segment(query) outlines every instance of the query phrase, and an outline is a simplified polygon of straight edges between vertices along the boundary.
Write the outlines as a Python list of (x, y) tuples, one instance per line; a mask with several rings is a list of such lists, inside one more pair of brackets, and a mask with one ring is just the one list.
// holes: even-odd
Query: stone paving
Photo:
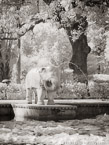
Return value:
[(43, 122), (45, 121), (37, 121), (33, 120), (29, 121), (30, 120), (24, 122), (18, 121), (18, 122), (13, 120), (11, 121), (1, 121), (0, 124), (0, 144), (24, 144), (30, 145), (28, 144), (47, 145), (96, 145), (109, 145), (109, 115), (104, 114), (104, 115), (97, 116), (95, 119), (74, 120), (56, 122), (52, 121)]

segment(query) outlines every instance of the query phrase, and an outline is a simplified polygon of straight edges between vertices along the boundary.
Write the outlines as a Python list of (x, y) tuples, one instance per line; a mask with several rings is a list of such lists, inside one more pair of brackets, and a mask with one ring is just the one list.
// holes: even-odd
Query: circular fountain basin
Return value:
[(13, 107), (14, 112), (15, 116), (14, 119), (17, 121), (30, 120), (28, 119), (39, 120), (45, 121), (49, 120), (53, 120), (56, 121), (61, 120), (65, 120), (74, 119), (76, 115), (76, 111), (77, 107), (74, 105), (75, 106), (69, 105), (44, 105), (28, 104), (14, 104)]

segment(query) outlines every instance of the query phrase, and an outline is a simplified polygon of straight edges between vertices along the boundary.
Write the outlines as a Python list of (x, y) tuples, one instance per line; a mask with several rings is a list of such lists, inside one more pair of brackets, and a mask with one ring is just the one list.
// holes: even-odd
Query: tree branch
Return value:
[(40, 22), (45, 22), (42, 18), (38, 18), (34, 20), (33, 20), (29, 23), (23, 25), (20, 29), (18, 33), (18, 36), (21, 37), (24, 35), (26, 35), (24, 34), (31, 30), (33, 30), (34, 26), (37, 24), (42, 23)]
[[(13, 36), (17, 36), (15, 37), (10, 37), (2, 36), (1, 35), (0, 40), (16, 40), (25, 35), (28, 31), (33, 30), (34, 26), (37, 24), (42, 23), (40, 22), (45, 22), (45, 20), (40, 17), (42, 16), (36, 15), (36, 16), (31, 18), (28, 23), (23, 24), (21, 28), (17, 30), (19, 31), (17, 33), (13, 33)], [(6, 34), (7, 33), (2, 33), (2, 35)]]
[(19, 38), (15, 37), (10, 37), (12, 38), (8, 37), (4, 37), (2, 38), (1, 36), (0, 40), (17, 40)]

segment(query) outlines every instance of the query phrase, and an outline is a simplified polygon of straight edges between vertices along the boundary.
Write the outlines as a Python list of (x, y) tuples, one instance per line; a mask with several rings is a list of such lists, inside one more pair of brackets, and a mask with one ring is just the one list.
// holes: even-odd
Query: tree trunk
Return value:
[(91, 49), (88, 45), (87, 40), (87, 38), (85, 34), (82, 34), (75, 42), (71, 41), (70, 40), (72, 47), (72, 56), (71, 60), (69, 64), (69, 67), (74, 70), (74, 74), (81, 75), (86, 75), (87, 77), (87, 57), (89, 52), (90, 54)]
[[(4, 77), (3, 76), (4, 65), (3, 67), (2, 55), (0, 51), (0, 81), (1, 83)], [(0, 48), (1, 50), (1, 45)]]
[(21, 44), (20, 39), (19, 37), (18, 42), (19, 55), (16, 66), (16, 83), (19, 84), (21, 83), (20, 77), (21, 73), (21, 60), (20, 47), (20, 42)]
[[(20, 74), (21, 76), (21, 55), (20, 51), (21, 43), (20, 36), (18, 39), (18, 43), (19, 55), (16, 66), (16, 83), (19, 84), (21, 83), (20, 76), (21, 78)], [(18, 17), (17, 22), (17, 26), (20, 30), (21, 23), (20, 22), (20, 18)], [(19, 5), (18, 7), (17, 5), (17, 10), (20, 11), (20, 9), (21, 5)]]
[(6, 58), (6, 59), (4, 63), (2, 64), (4, 64), (3, 71), (3, 79), (10, 79), (10, 69), (9, 62), (10, 64), (10, 59), (7, 53)]
[(2, 80), (6, 79), (10, 79), (10, 69), (9, 65), (10, 61), (10, 48), (12, 43), (8, 41), (1, 41), (0, 48), (0, 82), (2, 82)]

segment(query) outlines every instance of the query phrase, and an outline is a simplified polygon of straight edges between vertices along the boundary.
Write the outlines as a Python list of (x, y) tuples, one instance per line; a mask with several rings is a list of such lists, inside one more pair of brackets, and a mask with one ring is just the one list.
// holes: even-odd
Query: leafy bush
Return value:
[(59, 93), (58, 97), (61, 98), (73, 98), (77, 99), (86, 98), (87, 96), (87, 87), (85, 83), (82, 83), (78, 82), (78, 77), (71, 72), (72, 73), (68, 72), (64, 71), (66, 72), (63, 72), (62, 77), (62, 85), (61, 90), (60, 88), (58, 95)]
[(4, 100), (7, 99), (6, 93), (7, 85), (2, 83), (0, 83), (0, 100)]
[(6, 84), (0, 83), (0, 99), (3, 100), (7, 99), (12, 100), (24, 100), (26, 95), (25, 94), (25, 90), (24, 85), (18, 84), (10, 84), (8, 87)]
[(85, 97), (86, 95), (87, 97), (86, 86), (84, 83), (75, 83), (77, 82), (74, 83), (68, 82), (63, 84), (61, 89), (59, 93), (59, 96), (57, 97), (62, 98), (66, 98), (69, 99), (67, 98), (74, 99), (81, 99)]
[(92, 81), (89, 83), (90, 93), (92, 98), (99, 99), (108, 99), (109, 97), (108, 98), (109, 94), (109, 83), (97, 83)]
[[(62, 78), (61, 86), (59, 90), (58, 89), (56, 98), (58, 98), (63, 99), (61, 98), (68, 99), (100, 99), (109, 99), (109, 83), (105, 82), (106, 83), (98, 83), (91, 80), (88, 83), (89, 90), (90, 92), (90, 96), (87, 95), (87, 87), (85, 83), (81, 83), (79, 82), (75, 79), (73, 74), (68, 74), (64, 73), (64, 76)], [(10, 84), (8, 87), (6, 84), (0, 83), (0, 99), (3, 100), (9, 99), (10, 100), (22, 100), (26, 99), (26, 95), (25, 86), (24, 84)]]
[(66, 98), (75, 99), (103, 99), (101, 100), (105, 99), (109, 99), (109, 83), (95, 83), (94, 81), (90, 81), (88, 85), (90, 94), (90, 96), (88, 96), (87, 92), (87, 88), (85, 83), (75, 82), (74, 83), (66, 81), (68, 82), (64, 83), (63, 83), (62, 87), (59, 91), (58, 96), (58, 98), (64, 98), (68, 99)]

